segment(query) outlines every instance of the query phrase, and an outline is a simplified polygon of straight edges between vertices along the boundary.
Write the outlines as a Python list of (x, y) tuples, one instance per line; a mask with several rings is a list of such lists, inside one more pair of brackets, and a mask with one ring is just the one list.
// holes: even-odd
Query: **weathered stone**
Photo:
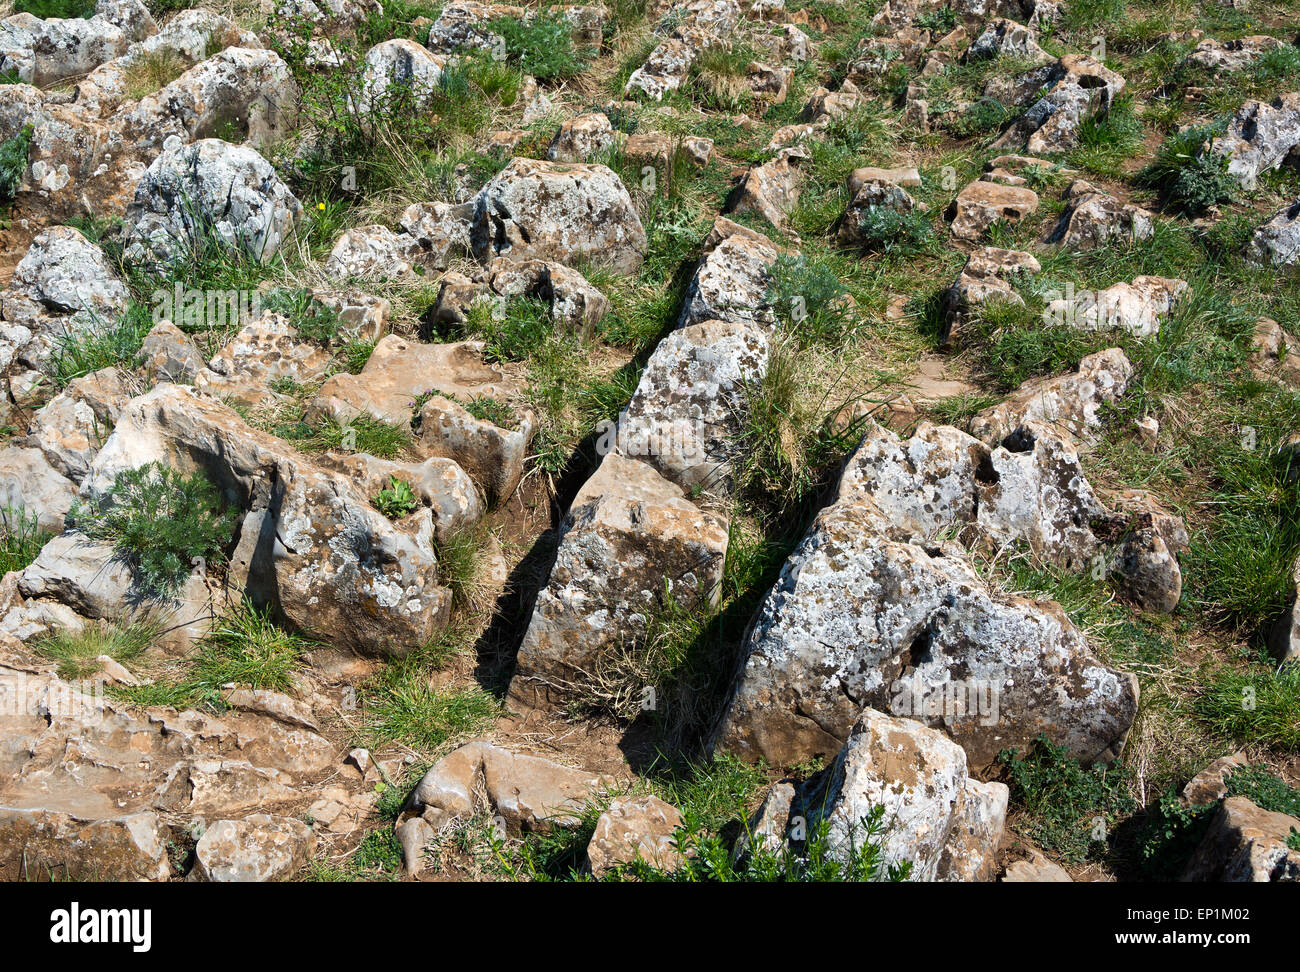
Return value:
[(345, 478), (312, 465), (277, 439), (246, 426), (233, 411), (195, 396), (183, 386), (164, 385), (128, 403), (82, 486), (83, 495), (101, 494), (121, 471), (159, 460), (186, 472), (203, 471), (220, 487), (236, 508), (265, 514), (243, 523), (253, 550), (250, 571), (255, 589), (268, 592), (268, 599), (293, 626), (315, 631), (338, 647), (364, 653), (401, 654), (422, 643), (438, 629), (450, 607), (450, 592), (439, 585), (431, 515), (426, 511), (399, 526), (390, 522)]
[(265, 148), (296, 127), (298, 89), (288, 65), (273, 50), (230, 48), (202, 61), (158, 91), (141, 99), (122, 119), (121, 126), (125, 138), (138, 150), (148, 150), (151, 156), (174, 136), (186, 142), (229, 135), (232, 128), (240, 133), (236, 138), (249, 141), (254, 147)]
[[(978, 784), (968, 778), (966, 753), (944, 735), (910, 719), (896, 718), (865, 708), (830, 767), (807, 784), (798, 802), (812, 828), (820, 820), (828, 821), (831, 853), (847, 858), (851, 844), (860, 847), (866, 838), (862, 821), (877, 807), (885, 807), (879, 841), (882, 865), (910, 864), (910, 879), (919, 881), (975, 879), (988, 876), (1002, 831), (1007, 797), (1006, 787), (1000, 783)], [(987, 803), (981, 812), (972, 808)]]
[(365, 453), (327, 453), (318, 460), (321, 465), (345, 472), (367, 496), (373, 498), (390, 486), (393, 479), (409, 483), (417, 500), (432, 512), (435, 534), (440, 542), (481, 520), (484, 511), (483, 502), (469, 475), (452, 459), (433, 457), (418, 463), (397, 462), (378, 458)]
[(63, 531), (64, 518), (76, 498), (77, 485), (53, 468), (40, 449), (10, 446), (0, 450), (0, 509), (22, 510), (27, 516), (35, 516), (40, 529), (56, 534)]
[(1300, 882), (1300, 850), (1290, 849), (1287, 842), (1289, 834), (1300, 830), (1300, 819), (1280, 813), (1265, 811), (1244, 797), (1229, 797), (1218, 808), (1201, 843), (1191, 858), (1182, 877), (1184, 881), (1254, 882)]
[(1223, 42), (1208, 38), (1200, 41), (1187, 57), (1187, 62), (1215, 71), (1236, 71), (1247, 67), (1263, 54), (1276, 48), (1285, 46), (1285, 41), (1266, 35), (1253, 35)]
[(961, 272), (945, 295), (945, 327), (940, 336), (941, 344), (946, 347), (959, 343), (962, 326), (968, 316), (979, 307), (994, 301), (1003, 301), (1023, 305), (1023, 300), (1012, 288), (1010, 281), (1018, 276), (1038, 273), (1042, 269), (1036, 258), (1025, 252), (992, 247), (981, 247), (970, 254)]
[(1257, 228), (1247, 245), (1245, 253), (1247, 259), (1257, 263), (1279, 266), (1288, 266), (1300, 261), (1300, 199), (1277, 212), (1268, 220)]
[(1227, 797), (1227, 779), (1233, 772), (1246, 768), (1248, 762), (1244, 752), (1239, 752), (1216, 760), (1199, 773), (1185, 785), (1180, 795), (1183, 804), (1189, 806), (1201, 806), (1215, 803)]
[(272, 257), (291, 232), (303, 209), (269, 163), (253, 149), (209, 138), (188, 145), (170, 139), (138, 185), (134, 201), (127, 211), (127, 256), (137, 260), (155, 259), (168, 264), (206, 238), (261, 259)]
[(363, 64), (358, 110), (363, 114), (394, 110), (406, 106), (394, 101), (394, 92), (401, 90), (408, 92), (416, 105), (426, 102), (439, 90), (443, 72), (447, 65), (446, 58), (431, 53), (421, 45), (408, 39), (398, 38), (381, 42), (367, 51)]
[(716, 603), (728, 539), (726, 521), (714, 514), (701, 511), (684, 498), (682, 490), (644, 463), (611, 453), (575, 496), (563, 526), (556, 558), (546, 587), (540, 592), (519, 652), (511, 694), (523, 700), (550, 695), (564, 696), (604, 664), (604, 656), (623, 645), (625, 651), (643, 636), (666, 594), (684, 610), (704, 609)]
[(800, 166), (812, 157), (802, 146), (782, 149), (771, 161), (750, 169), (729, 200), (728, 211), (738, 213), (751, 212), (760, 215), (775, 227), (782, 228), (798, 202), (800, 186), (803, 176)]
[(764, 331), (753, 324), (711, 321), (676, 330), (661, 342), (645, 366), (637, 390), (619, 418), (615, 446), (620, 453), (651, 465), (664, 477), (684, 489), (727, 494), (731, 486), (731, 466), (745, 409), (745, 387), (762, 379), (768, 359), (768, 339)]
[(305, 866), (315, 846), (315, 836), (307, 825), (295, 819), (264, 814), (255, 814), (240, 820), (219, 820), (207, 827), (195, 848), (195, 865), (188, 878), (194, 881), (221, 882), (265, 882), (288, 878)]
[(1038, 196), (1030, 189), (976, 180), (969, 184), (959, 193), (949, 212), (952, 234), (959, 239), (974, 241), (981, 239), (995, 222), (1011, 226), (1036, 212), (1038, 205)]
[(539, 259), (571, 265), (584, 259), (626, 275), (639, 269), (647, 248), (646, 234), (626, 188), (616, 174), (603, 165), (559, 163), (517, 158), (485, 185), (476, 199), (470, 242), (477, 260), (485, 263), (500, 255), (516, 260)]
[(598, 819), (587, 849), (588, 864), (592, 874), (598, 879), (603, 877), (613, 868), (640, 860), (663, 872), (672, 872), (682, 865), (683, 859), (676, 846), (676, 829), (682, 825), (682, 815), (676, 808), (654, 796), (616, 797)]
[(1125, 87), (1125, 79), (1089, 55), (1069, 54), (1052, 63), (1036, 69), (1008, 83), (996, 81), (985, 89), (985, 95), (1022, 104), (1033, 99), (1026, 112), (1001, 135), (993, 145), (1000, 148), (1026, 148), (1032, 154), (1065, 152), (1077, 145), (1079, 126), (1086, 117), (1105, 114)]
[(1078, 179), (1067, 190), (1068, 205), (1047, 241), (1077, 250), (1095, 249), (1116, 240), (1135, 242), (1149, 239), (1153, 234), (1152, 213), (1133, 204), (1126, 204)]
[[(904, 543), (881, 535), (882, 526), (896, 536), (930, 533), (926, 527), (971, 516), (970, 484), (978, 493), (988, 482), (1003, 511), (986, 514), (982, 525), (999, 534), (1013, 528), (1045, 549), (1070, 553), (1073, 534), (1046, 492), (1038, 494), (1042, 520), (1020, 519), (1010, 497), (971, 439), (954, 430), (939, 429), (909, 441), (913, 460), (926, 460), (933, 437), (957, 439), (964, 449), (935, 453), (933, 470), (893, 486), (872, 457), (888, 439), (870, 436), (846, 469), (837, 500), (820, 514), (758, 612), (743, 650), (742, 670), (717, 732), (717, 745), (750, 758), (762, 757), (780, 766), (836, 751), (865, 706), (911, 715), (943, 728), (964, 747), (974, 767), (988, 766), (1002, 748), (1025, 745), (1043, 731), (1084, 761), (1115, 756), (1136, 710), (1136, 679), (1101, 666), (1059, 606), (991, 592), (956, 552), (922, 536)], [(1026, 461), (999, 449), (1003, 471), (1025, 473)], [(929, 492), (915, 493), (918, 483), (930, 484)], [(951, 706), (947, 692), (962, 690)]]
[(1214, 156), (1227, 159), (1227, 172), (1246, 190), (1253, 190), (1260, 175), (1296, 158), (1300, 152), (1300, 92), (1281, 95), (1268, 103), (1252, 99), (1245, 102), (1232, 117), (1223, 136), (1214, 140), (1209, 149)]
[(601, 792), (605, 782), (598, 775), (566, 767), (536, 756), (517, 753), (476, 740), (457, 749), (434, 765), (423, 777), (412, 796), (413, 806), (436, 831), (484, 808), (501, 817), (509, 834), (572, 828), (579, 823), (581, 810)]
[(978, 413), (971, 421), (971, 433), (990, 445), (995, 445), (1019, 427), (1034, 423), (1048, 426), (1061, 436), (1083, 443), (1093, 440), (1101, 425), (1101, 407), (1116, 402), (1125, 393), (1134, 368), (1120, 348), (1111, 348), (1083, 357), (1076, 371), (1062, 375), (1032, 380), (1000, 403)]
[(340, 373), (327, 379), (305, 412), (309, 420), (328, 417), (344, 427), (362, 413), (399, 428), (408, 428), (416, 414), (417, 400), (427, 392), (436, 392), (468, 400), (479, 398), (505, 400), (516, 388), (499, 367), (483, 362), (481, 342), (461, 342), (446, 344), (427, 344), (390, 334), (377, 344), (359, 375)]
[(1053, 326), (1066, 326), (1092, 330), (1123, 329), (1138, 337), (1153, 337), (1158, 334), (1161, 323), (1171, 312), (1188, 285), (1183, 280), (1151, 276), (1138, 276), (1131, 283), (1121, 282), (1099, 291), (1086, 290), (1049, 301), (1044, 314), (1045, 322)]
[(421, 454), (454, 460), (484, 492), (490, 503), (497, 504), (507, 499), (513, 494), (521, 479), (528, 448), (537, 430), (536, 418), (531, 411), (522, 411), (513, 427), (504, 428), (489, 420), (476, 418), (464, 406), (449, 398), (435, 395), (424, 404), (419, 413), (419, 435), (415, 446)]
[(730, 221), (718, 220), (712, 233), (705, 243), (705, 252), (691, 281), (678, 325), (684, 327), (712, 320), (745, 322), (763, 325), (773, 323), (775, 318), (766, 296), (769, 282), (769, 270), (779, 253), (767, 238), (753, 231), (735, 232)]
[(574, 117), (563, 122), (548, 148), (546, 157), (551, 161), (573, 163), (582, 162), (615, 144), (617, 135), (605, 113), (593, 112)]
[(117, 368), (107, 368), (71, 381), (66, 388), (33, 414), (23, 444), (39, 448), (54, 470), (79, 484), (88, 470), (91, 461), (116, 421), (121, 408), (137, 390), (128, 374)]
[(156, 324), (145, 337), (140, 353), (144, 372), (151, 384), (169, 381), (184, 383), (192, 383), (196, 375), (207, 366), (191, 338), (170, 321), (164, 320)]
[(339, 237), (324, 264), (325, 272), (334, 277), (357, 277), (393, 280), (407, 277), (413, 273), (415, 264), (423, 254), (423, 249), (416, 238), (406, 233), (396, 233), (381, 225), (368, 225), (347, 230)]

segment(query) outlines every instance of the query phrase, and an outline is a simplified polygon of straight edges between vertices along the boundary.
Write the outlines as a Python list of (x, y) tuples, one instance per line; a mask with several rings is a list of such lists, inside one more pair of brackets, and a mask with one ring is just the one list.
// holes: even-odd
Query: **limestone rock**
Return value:
[(560, 765), (540, 757), (518, 753), (476, 740), (457, 749), (434, 765), (423, 777), (412, 796), (413, 806), (436, 831), (483, 808), (501, 817), (507, 832), (514, 834), (577, 826), (582, 808), (600, 793), (605, 783), (600, 776)]
[(219, 820), (207, 827), (195, 848), (195, 865), (189, 876), (189, 880), (227, 883), (232, 882), (264, 882), (288, 878), (306, 865), (315, 846), (315, 838), (310, 828), (299, 820), (265, 814), (255, 814), (240, 820)]
[(559, 163), (517, 158), (485, 185), (476, 199), (470, 239), (476, 259), (485, 263), (500, 255), (516, 260), (541, 259), (569, 265), (587, 259), (624, 275), (639, 269), (647, 248), (646, 234), (626, 188), (616, 174), (603, 165)]
[(587, 849), (588, 864), (593, 876), (599, 879), (616, 866), (641, 860), (661, 871), (670, 872), (681, 866), (682, 858), (676, 847), (676, 829), (683, 823), (680, 811), (654, 796), (616, 797), (598, 819)]

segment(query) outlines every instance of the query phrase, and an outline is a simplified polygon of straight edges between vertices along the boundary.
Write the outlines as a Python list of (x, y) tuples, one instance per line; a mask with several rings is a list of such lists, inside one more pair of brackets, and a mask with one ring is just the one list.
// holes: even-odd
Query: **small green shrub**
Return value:
[(798, 334), (802, 342), (821, 341), (837, 343), (844, 338), (847, 327), (847, 290), (827, 261), (800, 255), (781, 255), (771, 269), (766, 300), (791, 332)]
[(90, 19), (96, 11), (96, 0), (15, 0), (14, 13), (29, 13), (41, 19), (57, 18), (64, 19)]
[(858, 236), (864, 249), (893, 254), (908, 255), (916, 253), (923, 248), (933, 235), (930, 224), (923, 213), (915, 210), (901, 213), (889, 207), (872, 205), (863, 210), (858, 218)]
[(1015, 117), (1014, 112), (998, 100), (991, 98), (984, 98), (969, 107), (959, 116), (948, 124), (948, 129), (955, 138), (965, 138), (977, 135), (984, 135), (996, 132)]
[(1069, 863), (1079, 864), (1090, 858), (1098, 844), (1104, 846), (1109, 832), (1118, 819), (1131, 813), (1138, 808), (1128, 790), (1126, 775), (1120, 766), (1097, 763), (1086, 769), (1068, 755), (1065, 746), (1056, 746), (1045, 736), (1040, 736), (1023, 756), (1018, 750), (1004, 751), (997, 759), (1007, 772), (1012, 800), (1026, 811), (1028, 818), (1025, 828), (1028, 837), (1045, 850), (1054, 852)]
[(546, 82), (570, 79), (581, 73), (589, 54), (575, 49), (572, 39), (572, 29), (567, 19), (561, 14), (539, 12), (527, 19), (509, 17), (493, 19), (487, 28), (504, 39), (506, 58), (516, 64), (523, 74), (533, 76), (540, 82)]
[(1184, 806), (1175, 791), (1171, 790), (1164, 794), (1148, 813), (1137, 838), (1138, 857), (1137, 866), (1143, 878), (1149, 880), (1172, 881), (1178, 879), (1191, 855), (1199, 845), (1209, 824), (1214, 805)]
[(1200, 126), (1193, 126), (1168, 136), (1161, 145), (1151, 163), (1138, 173), (1137, 182), (1156, 191), (1164, 203), (1193, 215), (1199, 215), (1218, 203), (1231, 201), (1237, 196), (1238, 185), (1228, 173), (1228, 158), (1214, 154), (1211, 149), (1214, 139), (1223, 134), (1227, 124), (1220, 121)]
[(1228, 796), (1240, 796), (1249, 799), (1264, 810), (1300, 818), (1300, 792), (1263, 767), (1252, 766), (1233, 771), (1226, 780)]
[(202, 474), (187, 475), (156, 462), (119, 473), (109, 491), (83, 505), (78, 501), (68, 515), (69, 522), (90, 538), (112, 544), (132, 564), (145, 590), (160, 597), (177, 593), (198, 559), (215, 562), (231, 539), (238, 515), (226, 509), (216, 486)]
[(26, 125), (16, 134), (0, 142), (0, 207), (7, 208), (16, 195), (26, 170), (31, 141), (34, 130), (31, 125)]

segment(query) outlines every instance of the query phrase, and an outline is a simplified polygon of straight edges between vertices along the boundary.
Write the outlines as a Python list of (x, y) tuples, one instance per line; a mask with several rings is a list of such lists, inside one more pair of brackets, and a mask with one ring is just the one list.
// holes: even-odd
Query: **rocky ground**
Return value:
[(1300, 55), (1296, 0), (865, 0), (614, 0), (606, 5), (234, 0), (19, 0), (0, 25), (0, 871), (12, 880), (1300, 880), (1300, 473)]

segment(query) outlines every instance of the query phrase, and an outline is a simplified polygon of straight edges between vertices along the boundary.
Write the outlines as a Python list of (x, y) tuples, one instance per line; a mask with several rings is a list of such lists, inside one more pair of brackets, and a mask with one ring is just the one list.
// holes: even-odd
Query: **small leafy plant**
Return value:
[(1138, 174), (1137, 183), (1154, 189), (1166, 204), (1192, 215), (1201, 215), (1213, 206), (1236, 198), (1238, 186), (1228, 172), (1228, 159), (1212, 151), (1214, 139), (1223, 134), (1226, 126), (1222, 120), (1205, 125), (1191, 126), (1166, 138), (1151, 163)]
[(0, 207), (6, 207), (13, 201), (21, 184), (26, 168), (31, 141), (34, 131), (32, 125), (26, 125), (16, 134), (0, 142)]
[(419, 502), (409, 483), (394, 476), (389, 476), (389, 486), (379, 492), (373, 499), (374, 506), (389, 519), (398, 519), (414, 512), (419, 508)]
[(69, 521), (88, 537), (114, 545), (134, 568), (145, 590), (156, 597), (176, 594), (198, 560), (211, 561), (219, 556), (232, 537), (237, 515), (227, 510), (215, 485), (202, 474), (185, 474), (156, 462), (119, 473), (110, 489), (83, 505), (79, 501), (68, 514)]
[(1013, 750), (999, 753), (999, 761), (1006, 770), (1013, 801), (1025, 809), (1029, 819), (1024, 826), (1027, 836), (1045, 850), (1057, 852), (1066, 862), (1078, 864), (1090, 858), (1099, 844), (1105, 846), (1110, 830), (1118, 820), (1138, 808), (1127, 788), (1127, 780), (1122, 767), (1097, 763), (1086, 769), (1068, 754), (1065, 746), (1055, 746), (1044, 734), (1025, 753)]

